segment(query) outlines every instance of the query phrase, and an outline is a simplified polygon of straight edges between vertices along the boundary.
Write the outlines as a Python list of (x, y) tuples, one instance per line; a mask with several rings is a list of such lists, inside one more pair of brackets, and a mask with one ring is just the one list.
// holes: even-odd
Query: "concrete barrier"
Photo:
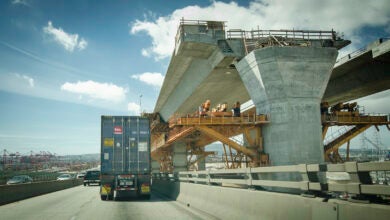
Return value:
[(163, 180), (153, 179), (152, 186), (152, 190), (154, 190), (168, 197), (176, 200), (180, 192), (180, 182), (176, 182), (167, 180)]
[(210, 214), (221, 219), (298, 219), (306, 220), (313, 219), (336, 220), (352, 219), (357, 220), (370, 219), (374, 215), (376, 220), (388, 219), (390, 215), (390, 206), (386, 205), (353, 203), (334, 199), (326, 200), (322, 198), (309, 198), (298, 195), (261, 191), (213, 186), (194, 184), (182, 182), (174, 182), (163, 180), (153, 180), (153, 190), (158, 192), (187, 205), (190, 208), (195, 208)]
[(0, 185), (0, 204), (1, 205), (17, 201), (36, 196), (64, 189), (69, 188), (83, 184), (83, 179), (71, 179), (73, 180), (56, 181), (38, 182), (26, 184), (10, 185)]

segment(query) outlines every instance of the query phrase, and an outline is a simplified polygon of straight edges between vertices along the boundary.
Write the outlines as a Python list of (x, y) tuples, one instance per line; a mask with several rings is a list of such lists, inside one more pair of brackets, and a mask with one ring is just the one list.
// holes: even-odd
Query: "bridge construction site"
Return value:
[[(366, 137), (367, 130), (390, 132), (390, 113), (372, 114), (365, 111), (360, 99), (377, 93), (386, 94), (390, 91), (390, 39), (381, 38), (350, 54), (338, 59), (339, 50), (351, 43), (333, 30), (243, 30), (239, 29), (227, 30), (224, 21), (181, 20), (179, 23), (175, 40), (175, 47), (153, 112), (137, 116), (102, 116), (101, 144), (100, 167), (99, 188), (80, 186), (82, 179), (73, 179), (15, 184), (0, 186), (0, 204), (10, 203), (0, 207), (3, 219), (162, 219), (214, 219), (333, 220), (388, 220), (390, 215), (390, 156), (388, 146)], [(55, 155), (45, 152), (22, 155), (4, 150), (0, 163), (0, 168), (6, 172), (21, 168), (29, 169), (36, 173), (57, 162)], [(357, 157), (355, 143), (358, 136), (378, 150), (376, 157)], [(81, 158), (76, 157), (73, 164), (73, 157), (59, 161), (81, 170)], [(144, 197), (147, 201), (116, 202), (107, 200), (123, 199), (131, 195)], [(28, 159), (34, 166), (24, 168)], [(99, 159), (92, 159), (90, 165), (95, 165)]]
[[(315, 197), (331, 192), (348, 194), (357, 200), (374, 202), (380, 197), (385, 204), (390, 194), (390, 185), (373, 185), (369, 172), (390, 172), (390, 162), (371, 163), (366, 165), (351, 161), (349, 156), (351, 140), (371, 127), (390, 130), (389, 113), (373, 115), (360, 111), (356, 99), (390, 89), (390, 40), (379, 39), (358, 52), (336, 61), (339, 50), (351, 43), (332, 30), (327, 31), (313, 30), (225, 30), (225, 22), (184, 20), (180, 21), (175, 41), (175, 48), (153, 113), (145, 114), (151, 120), (152, 170), (158, 180), (156, 185), (163, 184), (166, 189), (166, 181), (178, 181), (181, 187), (197, 188), (192, 183), (211, 185), (232, 185), (272, 191), (309, 194)], [(206, 170), (205, 158), (216, 153), (206, 150), (206, 146), (215, 142), (222, 143), (224, 170)], [(344, 185), (333, 184), (320, 177), (330, 171), (348, 172), (350, 180)], [(337, 137), (327, 138), (329, 127), (347, 126)], [(338, 149), (347, 143), (346, 157), (342, 157)], [(382, 213), (390, 214), (388, 208)]]
[[(192, 169), (204, 169), (204, 158), (214, 152), (205, 152), (205, 146), (219, 140), (225, 148), (225, 161), (235, 161), (225, 147), (234, 149), (236, 158), (245, 158), (250, 167), (292, 164), (299, 162), (339, 162), (343, 161), (338, 152), (339, 147), (370, 127), (385, 125), (389, 130), (389, 120), (387, 115), (370, 115), (359, 112), (357, 103), (346, 102), (377, 92), (388, 89), (388, 85), (381, 87), (382, 81), (389, 81), (388, 77), (378, 70), (377, 76), (384, 76), (377, 82), (362, 82), (352, 90), (357, 92), (350, 95), (348, 88), (353, 81), (352, 75), (357, 71), (346, 65), (333, 68), (337, 51), (351, 42), (340, 38), (335, 31), (267, 30), (229, 30), (225, 32), (225, 22), (209, 21), (193, 21), (181, 20), (176, 39), (176, 47), (152, 118), (152, 157), (159, 162), (159, 171), (178, 171)], [(348, 131), (321, 147), (330, 126), (350, 126)], [(254, 103), (237, 116), (225, 105), (224, 110), (219, 110), (220, 106), (229, 103), (244, 103), (251, 99)], [(305, 146), (309, 149), (310, 155), (292, 160), (288, 163), (283, 159), (277, 159), (288, 153), (305, 152), (300, 148)], [(257, 52), (267, 50), (272, 54), (264, 54), (267, 63), (257, 67), (255, 62), (263, 61), (255, 57)], [(317, 47), (326, 52), (317, 55), (330, 57), (314, 60), (313, 56)], [(244, 137), (241, 144), (231, 139), (241, 133)], [(382, 54), (374, 59), (382, 60), (388, 58), (388, 54)], [(265, 66), (274, 59), (277, 65)], [(296, 50), (302, 50), (304, 54), (300, 58)], [(297, 67), (290, 61), (287, 57), (297, 62)], [(344, 86), (346, 90), (334, 93)], [(310, 59), (312, 67), (304, 59)], [(369, 66), (374, 61), (366, 61)], [(240, 163), (230, 167), (240, 167)], [(283, 52), (275, 53), (276, 49)], [(178, 152), (182, 155), (180, 160)], [(271, 75), (266, 75), (269, 70)]]
[[(226, 112), (223, 114), (212, 112), (203, 114), (173, 115), (167, 123), (156, 121), (152, 124), (153, 138), (153, 157), (160, 162), (160, 171), (173, 172), (172, 151), (170, 148), (175, 142), (182, 141), (186, 142), (188, 155), (187, 160), (189, 170), (199, 170), (200, 168), (198, 164), (208, 156), (214, 154), (214, 152), (205, 152), (205, 146), (219, 140), (222, 143), (226, 164), (225, 168), (240, 168), (245, 157), (246, 167), (269, 166), (270, 162), (268, 155), (264, 151), (261, 132), (261, 127), (270, 123), (270, 115), (256, 115), (251, 108), (252, 112), (248, 111), (239, 116), (234, 116), (232, 112)], [(350, 140), (374, 125), (379, 132), (379, 126), (383, 125), (390, 130), (389, 125), (388, 116), (384, 115), (376, 115), (360, 114), (357, 108), (357, 103), (347, 103), (345, 104), (339, 103), (331, 107), (323, 107), (327, 103), (321, 103), (322, 109), (321, 115), (322, 133), (322, 139), (325, 139), (328, 128), (332, 126), (350, 126), (351, 128), (340, 135), (327, 142), (324, 146), (324, 155), (325, 161), (334, 163), (348, 161), (349, 156)], [(346, 159), (341, 158), (338, 150), (344, 143), (348, 143)], [(245, 145), (241, 144), (231, 138), (241, 134), (245, 137)], [(166, 128), (156, 132), (156, 127), (162, 125)], [(256, 151), (261, 153), (255, 158)], [(232, 147), (235, 151), (234, 156), (231, 150)], [(229, 153), (226, 152), (228, 147)]]

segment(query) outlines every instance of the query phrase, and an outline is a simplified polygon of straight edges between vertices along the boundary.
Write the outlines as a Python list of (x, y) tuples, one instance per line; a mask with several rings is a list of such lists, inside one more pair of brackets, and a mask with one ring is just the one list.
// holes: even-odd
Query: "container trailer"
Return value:
[(141, 197), (150, 198), (151, 192), (151, 167), (150, 144), (150, 127), (148, 118), (139, 116), (101, 116), (101, 164), (100, 191), (101, 199), (106, 200), (111, 199), (116, 200), (120, 198)]

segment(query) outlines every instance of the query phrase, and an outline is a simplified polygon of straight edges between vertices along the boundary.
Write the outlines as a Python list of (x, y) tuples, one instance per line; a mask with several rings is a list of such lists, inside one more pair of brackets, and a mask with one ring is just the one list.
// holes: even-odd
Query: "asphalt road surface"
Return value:
[(9, 220), (22, 220), (26, 219), (31, 220), (79, 220), (102, 219), (106, 220), (129, 219), (156, 219), (160, 220), (165, 219), (216, 219), (211, 216), (193, 209), (175, 201), (168, 200), (158, 195), (153, 194), (150, 200), (145, 200), (133, 199), (126, 201), (101, 201), (99, 193), (99, 187), (95, 186), (86, 187), (82, 186), (76, 187), (44, 195), (35, 197), (6, 205), (0, 206), (0, 219)]

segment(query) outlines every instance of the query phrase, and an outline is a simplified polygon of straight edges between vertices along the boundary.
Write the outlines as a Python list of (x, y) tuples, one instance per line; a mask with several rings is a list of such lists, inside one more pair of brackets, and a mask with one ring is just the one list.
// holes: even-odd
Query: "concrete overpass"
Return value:
[[(324, 161), (323, 150), (320, 112), (319, 105), (323, 100), (332, 104), (351, 100), (385, 90), (390, 88), (389, 59), (390, 41), (378, 40), (360, 51), (336, 62), (337, 50), (349, 44), (349, 40), (343, 40), (333, 31), (261, 30), (244, 31), (240, 30), (225, 30), (224, 22), (208, 21), (188, 21), (182, 20), (177, 33), (175, 49), (154, 111), (159, 113), (162, 119), (166, 121), (175, 114), (190, 115), (197, 111), (199, 106), (206, 100), (211, 100), (211, 108), (226, 101), (229, 106), (237, 101), (244, 103), (252, 99), (257, 114), (270, 115), (270, 123), (261, 127), (261, 136), (257, 135), (256, 143), (264, 143), (265, 151), (261, 146), (256, 150), (270, 155), (273, 165), (282, 165), (302, 163), (316, 163)], [(180, 166), (185, 167), (186, 149), (191, 148), (191, 143), (178, 143), (173, 144), (174, 157), (173, 162), (181, 160)], [(208, 133), (199, 128), (190, 132)], [(214, 136), (218, 131), (214, 130), (205, 135)]]
[(333, 104), (340, 102), (346, 102), (376, 93), (390, 89), (390, 40), (381, 38), (354, 52), (336, 61), (336, 63), (333, 69), (331, 77), (324, 95), (323, 100)]
[[(175, 49), (170, 62), (162, 88), (155, 106), (154, 112), (158, 112), (166, 122), (174, 113), (186, 114), (195, 112), (199, 105), (207, 99), (211, 100), (212, 104), (227, 102), (232, 104), (237, 101), (244, 103), (251, 98), (235, 66), (245, 56), (256, 48), (254, 38), (249, 38), (248, 33), (240, 30), (225, 31), (223, 27), (214, 29), (209, 28), (209, 33), (198, 33), (199, 26), (205, 26), (205, 30), (210, 24), (206, 22), (184, 23), (178, 30)], [(385, 39), (379, 39), (365, 47), (336, 61), (322, 100), (331, 103), (345, 102), (386, 90), (390, 88), (390, 42)], [(337, 49), (345, 46), (349, 42), (340, 40)], [(311, 40), (308, 36), (306, 42), (319, 43), (315, 38)], [(322, 36), (326, 40), (326, 35)]]

